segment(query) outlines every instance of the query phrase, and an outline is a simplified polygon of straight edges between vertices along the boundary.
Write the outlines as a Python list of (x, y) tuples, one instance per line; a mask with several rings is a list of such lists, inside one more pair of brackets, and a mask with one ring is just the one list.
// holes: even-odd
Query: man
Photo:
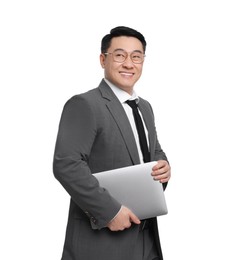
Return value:
[(145, 162), (144, 155), (141, 151), (139, 137), (131, 108), (126, 101), (131, 100), (136, 100), (146, 133), (146, 141), (149, 146), (149, 161), (158, 161), (157, 165), (153, 167), (151, 177), (163, 183), (164, 189), (170, 177), (170, 167), (165, 154), (158, 142), (152, 109), (148, 102), (137, 96), (133, 88), (140, 77), (142, 72), (146, 46), (146, 42), (142, 34), (131, 28), (121, 26), (113, 29), (102, 40), (101, 47), (100, 62), (104, 72), (104, 77), (98, 87), (87, 92), (73, 97), (65, 104), (60, 122), (55, 151), (53, 168), (55, 176), (71, 196), (68, 222), (62, 260), (142, 260), (163, 259), (160, 244), (156, 218), (140, 221), (132, 211), (117, 201), (104, 188), (100, 187), (98, 182), (92, 174), (99, 172), (137, 164)]

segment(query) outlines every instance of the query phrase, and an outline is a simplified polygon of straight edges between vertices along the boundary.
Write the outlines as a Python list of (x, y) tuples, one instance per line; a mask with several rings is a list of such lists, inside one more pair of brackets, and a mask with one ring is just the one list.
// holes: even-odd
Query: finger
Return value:
[(168, 182), (170, 178), (165, 178), (167, 179), (162, 179), (161, 178), (160, 183), (164, 183)]
[(136, 224), (140, 224), (141, 222), (137, 216), (133, 213), (131, 212), (129, 216), (130, 216), (131, 223), (132, 222)]
[(170, 168), (168, 164), (166, 164), (164, 165), (158, 169), (157, 170), (153, 170), (151, 174), (153, 176), (164, 174), (165, 174), (165, 173), (170, 171)]
[(161, 183), (164, 183), (169, 181), (171, 176), (170, 173), (167, 173), (165, 176), (164, 174), (160, 180)]
[(151, 174), (152, 176), (156, 176), (161, 175), (166, 173), (168, 171), (164, 168), (161, 168), (157, 170), (152, 172)]
[(154, 180), (156, 180), (169, 179), (170, 177), (170, 172), (168, 171), (161, 174), (157, 175), (152, 175)]
[(158, 163), (154, 166), (153, 166), (152, 170), (155, 171), (163, 167), (167, 164), (167, 161), (163, 160), (160, 160), (156, 162)]

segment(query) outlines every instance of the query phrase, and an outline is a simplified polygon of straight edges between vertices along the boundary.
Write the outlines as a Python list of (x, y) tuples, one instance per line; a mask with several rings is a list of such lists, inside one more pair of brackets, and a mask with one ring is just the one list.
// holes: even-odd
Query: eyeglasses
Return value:
[(139, 64), (143, 62), (144, 60), (145, 54), (142, 53), (138, 51), (134, 51), (130, 53), (125, 52), (127, 51), (121, 50), (116, 50), (111, 53), (103, 53), (106, 55), (112, 55), (114, 61), (119, 63), (123, 63), (127, 58), (129, 54), (130, 55), (131, 61), (136, 64)]

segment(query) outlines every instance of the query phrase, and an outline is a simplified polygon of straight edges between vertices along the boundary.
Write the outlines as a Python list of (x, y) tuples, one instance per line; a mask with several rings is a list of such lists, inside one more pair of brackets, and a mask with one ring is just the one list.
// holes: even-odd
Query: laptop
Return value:
[(155, 162), (150, 162), (116, 169), (97, 173), (93, 174), (99, 182), (100, 186), (108, 190), (111, 195), (112, 196), (123, 205), (131, 209), (134, 214), (141, 220), (159, 216), (164, 215), (168, 213), (165, 197), (162, 184), (158, 181), (155, 181), (151, 175), (152, 169), (157, 162), (153, 161)]

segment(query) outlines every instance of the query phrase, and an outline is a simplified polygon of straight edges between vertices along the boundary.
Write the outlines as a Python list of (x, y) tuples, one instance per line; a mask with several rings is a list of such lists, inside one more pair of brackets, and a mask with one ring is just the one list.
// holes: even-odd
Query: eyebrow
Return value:
[[(122, 51), (126, 51), (128, 54), (129, 52), (128, 52), (125, 50), (121, 48), (116, 48), (118, 49), (114, 49), (114, 51), (120, 51), (118, 50)], [(131, 51), (130, 53), (134, 52), (143, 53), (141, 50), (135, 50)]]

